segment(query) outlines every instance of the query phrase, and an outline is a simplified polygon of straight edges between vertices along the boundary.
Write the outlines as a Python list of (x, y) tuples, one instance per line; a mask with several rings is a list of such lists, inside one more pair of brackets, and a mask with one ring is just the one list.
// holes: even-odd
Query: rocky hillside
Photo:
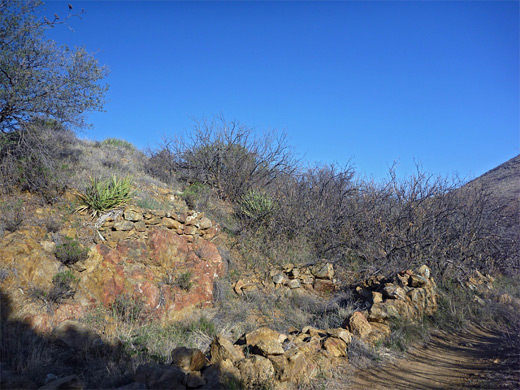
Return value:
[[(508, 218), (518, 192), (518, 157), (456, 191), (448, 191), (441, 181), (432, 184), (420, 176), (392, 186), (373, 187), (368, 183), (353, 184), (351, 171), (339, 172), (326, 168), (292, 176), (273, 169), (267, 177), (280, 176), (275, 185), (250, 184), (263, 179), (245, 174), (258, 154), (244, 147), (216, 151), (229, 154), (224, 178), (240, 195), (225, 193), (227, 187), (210, 184), (206, 155), (195, 155), (201, 148), (188, 149), (180, 163), (162, 149), (148, 157), (124, 141), (111, 139), (100, 143), (82, 141), (72, 135), (46, 167), (44, 181), (33, 181), (39, 174), (32, 165), (23, 166), (23, 176), (14, 176), (0, 185), (0, 291), (2, 299), (2, 329), (0, 363), (2, 388), (194, 388), (311, 388), (322, 379), (333, 376), (337, 369), (390, 354), (391, 348), (405, 348), (414, 339), (406, 332), (427, 335), (427, 326), (447, 328), (473, 321), (501, 321), (509, 328), (519, 302), (516, 282), (498, 278), (507, 293), (495, 290), (493, 278), (486, 274), (487, 261), (498, 252), (505, 260), (512, 257), (511, 233), (503, 227), (516, 223), (483, 229), (481, 221), (502, 221), (493, 217), (498, 213)], [(488, 190), (494, 202), (484, 203), (481, 198)], [(221, 145), (208, 144), (202, 150), (206, 153)], [(104, 205), (111, 192), (118, 202)], [(247, 177), (250, 189), (236, 178)], [(53, 146), (61, 139), (51, 132)]]
[(477, 186), (481, 186), (484, 190), (488, 191), (496, 204), (518, 209), (520, 201), (520, 154), (504, 163), (473, 180), (466, 185), (470, 187)]

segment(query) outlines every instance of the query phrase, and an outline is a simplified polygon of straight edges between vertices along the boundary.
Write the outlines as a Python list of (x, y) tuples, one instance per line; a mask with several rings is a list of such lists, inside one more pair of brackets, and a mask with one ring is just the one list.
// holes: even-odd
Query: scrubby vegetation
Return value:
[[(21, 28), (43, 44), (43, 59), (50, 59), (51, 75), (34, 87), (57, 97), (24, 107), (26, 89), (11, 91), (12, 101), (1, 100), (4, 107), (19, 106), (0, 118), (0, 235), (13, 237), (26, 227), (44, 228), (37, 240), (25, 246), (41, 246), (54, 261), (58, 260), (59, 271), (44, 284), (25, 288), (31, 301), (50, 312), (58, 305), (74, 300), (82, 269), (73, 267), (88, 259), (89, 247), (106, 240), (89, 218), (81, 219), (82, 212), (108, 219), (114, 215), (106, 212), (117, 208), (120, 215), (127, 204), (146, 210), (127, 221), (133, 229), (139, 222), (144, 229), (165, 217), (176, 230), (180, 225), (169, 213), (184, 221), (200, 212), (219, 223), (208, 240), (215, 241), (228, 273), (213, 285), (214, 310), (202, 311), (188, 320), (165, 325), (153, 320), (143, 301), (130, 294), (120, 294), (111, 304), (94, 308), (81, 320), (104, 337), (105, 344), (87, 346), (77, 358), (92, 386), (112, 386), (128, 384), (128, 373), (144, 362), (170, 363), (172, 347), (191, 346), (206, 350), (217, 332), (235, 338), (262, 325), (284, 333), (290, 327), (340, 328), (351, 313), (367, 309), (365, 302), (356, 293), (356, 283), (378, 274), (385, 276), (425, 264), (430, 268), (439, 289), (439, 308), (435, 314), (412, 322), (394, 321), (390, 337), (371, 346), (356, 338), (347, 348), (352, 363), (362, 366), (380, 359), (382, 349), (402, 352), (417, 340), (426, 339), (431, 329), (456, 330), (475, 323), (504, 328), (513, 336), (518, 329), (517, 315), (496, 302), (496, 296), (506, 292), (505, 300), (519, 297), (520, 244), (517, 207), (498, 199), (488, 185), (428, 174), (419, 167), (409, 178), (399, 178), (392, 167), (385, 181), (375, 182), (359, 178), (352, 166), (305, 165), (296, 159), (283, 133), (259, 133), (238, 122), (227, 122), (221, 118), (196, 122), (192, 133), (184, 138), (173, 135), (156, 148), (145, 153), (123, 139), (108, 138), (100, 143), (78, 139), (73, 131), (83, 123), (82, 112), (101, 108), (105, 88), (96, 84), (106, 71), (81, 49), (72, 55), (80, 62), (57, 64), (62, 56), (43, 40), (42, 29), (58, 23), (58, 19), (39, 25), (32, 16), (18, 21)], [(9, 362), (12, 370), (42, 379), (39, 367), (58, 368), (68, 357), (46, 339), (32, 333), (25, 325), (7, 318), (8, 299), (2, 301), (1, 363)], [(334, 264), (338, 291), (328, 291), (320, 296), (256, 289), (238, 292), (232, 288), (243, 278), (253, 274), (269, 281), (272, 266), (315, 264), (319, 259)], [(164, 278), (149, 287), (160, 308), (165, 284), (187, 294), (198, 287), (196, 274), (167, 268)], [(494, 296), (488, 299), (466, 283), (476, 270), (497, 276)], [(58, 83), (74, 64), (86, 72), (86, 88), (76, 101), (72, 95), (77, 85)], [(0, 11), (11, 14), (5, 35), (17, 29), (12, 12), (18, 2), (0, 0)], [(2, 51), (1, 65), (17, 58), (14, 45)], [(0, 285), (15, 274), (13, 266), (0, 267)], [(130, 241), (122, 227), (111, 224), (110, 232)], [(193, 257), (205, 258), (203, 246), (194, 250)], [(124, 283), (118, 280), (109, 285), (119, 292)], [(9, 92), (4, 75), (0, 75), (0, 87)], [(38, 79), (29, 74), (23, 77), (28, 83)], [(17, 343), (13, 335), (25, 335)], [(54, 207), (53, 213), (46, 213), (45, 208)], [(109, 372), (111, 379), (97, 374)], [(32, 3), (23, 12), (34, 10)], [(148, 210), (162, 211), (153, 215)]]

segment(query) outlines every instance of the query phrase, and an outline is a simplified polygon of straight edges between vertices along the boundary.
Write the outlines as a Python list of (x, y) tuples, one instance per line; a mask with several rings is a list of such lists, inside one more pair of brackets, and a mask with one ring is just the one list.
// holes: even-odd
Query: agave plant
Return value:
[(75, 211), (84, 211), (89, 210), (93, 217), (104, 211), (110, 210), (124, 205), (130, 201), (135, 192), (132, 189), (133, 181), (130, 177), (120, 178), (113, 176), (109, 179), (103, 181), (96, 178), (90, 178), (91, 184), (86, 188), (85, 192), (77, 195), (80, 205)]

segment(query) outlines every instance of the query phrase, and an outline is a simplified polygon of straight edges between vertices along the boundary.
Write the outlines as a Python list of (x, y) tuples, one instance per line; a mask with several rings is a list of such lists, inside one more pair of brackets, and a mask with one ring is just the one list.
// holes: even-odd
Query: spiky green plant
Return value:
[(267, 222), (269, 218), (273, 213), (275, 209), (275, 204), (271, 197), (266, 193), (254, 190), (250, 190), (241, 198), (240, 205), (240, 211), (243, 216), (247, 218), (256, 222)]
[(135, 193), (132, 189), (133, 182), (131, 178), (127, 177), (123, 178), (118, 178), (113, 175), (110, 179), (102, 181), (96, 178), (90, 178), (91, 184), (86, 188), (85, 192), (77, 195), (80, 205), (75, 211), (81, 211), (90, 210), (93, 217), (104, 211), (110, 210), (124, 205), (130, 201)]

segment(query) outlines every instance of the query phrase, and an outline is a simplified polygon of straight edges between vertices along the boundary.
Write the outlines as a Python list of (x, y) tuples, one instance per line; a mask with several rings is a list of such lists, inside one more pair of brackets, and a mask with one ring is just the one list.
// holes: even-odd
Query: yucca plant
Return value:
[(255, 222), (263, 223), (267, 222), (275, 210), (275, 204), (272, 198), (266, 193), (254, 190), (250, 190), (241, 198), (240, 207), (240, 211), (243, 216), (248, 219)]
[(102, 181), (96, 178), (90, 178), (91, 184), (86, 188), (85, 193), (77, 194), (80, 205), (75, 211), (81, 211), (90, 210), (93, 217), (104, 211), (110, 210), (124, 205), (130, 201), (135, 192), (132, 189), (133, 180), (129, 177), (119, 178), (113, 175), (110, 179)]

